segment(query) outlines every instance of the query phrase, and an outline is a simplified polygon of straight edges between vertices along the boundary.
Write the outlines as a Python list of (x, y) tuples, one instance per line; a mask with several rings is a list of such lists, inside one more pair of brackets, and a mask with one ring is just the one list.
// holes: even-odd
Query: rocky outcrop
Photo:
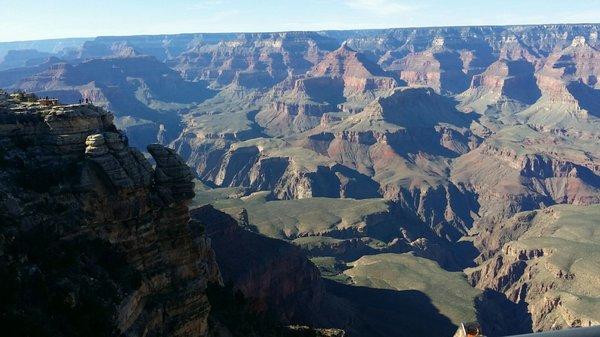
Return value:
[(148, 145), (148, 151), (156, 162), (156, 168), (154, 173), (154, 177), (159, 194), (163, 203), (168, 205), (172, 203), (188, 200), (194, 197), (194, 184), (192, 180), (194, 176), (191, 170), (182, 159), (178, 156), (174, 150), (158, 145)]
[(292, 85), (281, 93), (275, 88), (274, 93), (275, 101), (257, 114), (257, 120), (260, 125), (268, 129), (270, 133), (277, 135), (286, 133), (290, 131), (301, 132), (318, 126), (324, 113), (342, 111), (349, 113), (354, 113), (359, 111), (377, 96), (377, 93), (391, 90), (399, 86), (398, 82), (393, 75), (385, 72), (375, 63), (369, 60), (363, 55), (343, 44), (340, 48), (327, 54), (302, 78), (294, 80)]
[(247, 187), (249, 192), (270, 190), (277, 199), (299, 199), (313, 197), (346, 197), (359, 199), (378, 196), (378, 185), (368, 177), (344, 166), (328, 162), (317, 165), (304, 166), (303, 164), (306, 160), (301, 153), (297, 156), (283, 154), (275, 155), (271, 154), (274, 150), (260, 146), (246, 146), (232, 147), (226, 152), (214, 152), (211, 166), (205, 167), (203, 171), (199, 172), (201, 178), (221, 187)]
[(549, 54), (543, 65), (536, 75), (538, 85), (541, 91), (542, 97), (536, 104), (521, 112), (519, 116), (538, 129), (550, 131), (561, 130), (568, 133), (576, 129), (579, 134), (592, 134), (592, 137), (598, 137), (595, 125), (600, 114), (600, 107), (597, 103), (598, 91), (598, 78), (600, 74), (600, 68), (595, 60), (600, 56), (600, 51), (597, 47), (591, 46), (585, 36), (574, 36), (571, 41), (571, 45)]
[(473, 77), (470, 88), (459, 96), (464, 110), (471, 110), (482, 114), (493, 115), (510, 115), (523, 110), (535, 103), (541, 96), (541, 92), (537, 85), (534, 75), (535, 71), (534, 65), (523, 59), (511, 60), (502, 59), (495, 62), (486, 69), (486, 71)]
[[(575, 151), (561, 150), (557, 152), (547, 150), (549, 141), (544, 134), (539, 134), (525, 126), (519, 126), (517, 130), (506, 132), (518, 132), (529, 134), (525, 141), (503, 139), (505, 132), (489, 138), (478, 148), (459, 158), (454, 164), (453, 182), (477, 193), (477, 201), (480, 206), (478, 212), (484, 227), (491, 227), (519, 212), (536, 209), (543, 205), (547, 206), (564, 203), (579, 205), (586, 205), (598, 203), (598, 193), (600, 183), (597, 166), (592, 159)], [(521, 144), (529, 144), (537, 151), (521, 151)]]
[(468, 63), (459, 52), (444, 47), (445, 40), (439, 37), (433, 40), (431, 48), (425, 51), (417, 53), (412, 53), (401, 59), (393, 62), (389, 65), (388, 69), (398, 71), (400, 78), (411, 86), (422, 86), (431, 87), (439, 93), (448, 93), (455, 94), (464, 91), (468, 86), (469, 78), (465, 69)]
[(273, 103), (268, 107), (260, 112), (257, 116), (257, 122), (269, 129), (272, 134), (282, 134), (291, 130), (295, 132), (300, 132), (312, 129), (320, 123), (322, 117), (325, 113), (339, 110), (333, 105), (324, 101), (325, 103), (299, 100), (281, 100)]
[[(600, 323), (593, 313), (573, 305), (573, 301), (581, 301), (581, 294), (569, 294), (569, 290), (564, 288), (576, 275), (562, 270), (551, 264), (542, 262), (540, 258), (553, 252), (540, 249), (520, 249), (507, 244), (503, 250), (470, 275), (470, 280), (480, 288), (492, 289), (506, 294), (507, 298), (513, 302), (526, 304), (532, 317), (532, 326), (534, 331), (540, 331), (596, 325)], [(553, 276), (548, 280), (548, 274)]]
[(376, 64), (368, 59), (363, 55), (354, 50), (344, 43), (341, 47), (334, 51), (325, 55), (323, 60), (315, 66), (309, 73), (310, 77), (322, 78), (325, 77), (342, 80), (344, 85), (344, 95), (348, 97), (356, 93), (362, 93), (367, 91), (392, 89), (398, 86), (398, 82), (394, 79), (392, 75), (385, 72)]
[[(32, 325), (13, 329), (47, 329), (57, 335), (74, 333), (84, 322), (103, 322), (90, 335), (109, 335), (114, 333), (125, 336), (156, 335), (181, 336), (203, 336), (209, 333), (208, 316), (210, 307), (205, 291), (207, 284), (220, 282), (219, 272), (208, 240), (202, 235), (194, 236), (188, 227), (189, 218), (188, 201), (194, 196), (191, 171), (173, 151), (157, 145), (148, 147), (157, 164), (155, 170), (138, 150), (128, 147), (126, 139), (113, 127), (111, 114), (102, 109), (88, 105), (78, 105), (45, 107), (38, 103), (26, 103), (11, 99), (0, 104), (1, 162), (0, 172), (1, 186), (2, 242), (1, 265), (2, 273), (13, 270), (12, 276), (6, 275), (16, 292), (10, 295), (16, 302), (9, 312), (16, 321)], [(53, 267), (53, 260), (61, 261), (62, 265)], [(43, 294), (43, 286), (53, 290)], [(35, 298), (28, 297), (36, 293), (41, 296)]]
[(597, 277), (597, 269), (592, 262), (598, 251), (596, 236), (586, 234), (588, 229), (597, 226), (598, 205), (588, 206), (561, 205), (538, 211), (519, 213), (484, 236), (496, 238), (489, 242), (499, 242), (502, 247), (479, 266), (468, 271), (469, 279), (473, 284), (482, 289), (488, 288), (505, 294), (508, 299), (515, 303), (526, 305), (531, 316), (533, 331), (539, 331), (572, 327), (597, 325), (600, 319), (593, 308), (595, 304), (587, 299), (597, 294), (598, 288), (595, 284)]

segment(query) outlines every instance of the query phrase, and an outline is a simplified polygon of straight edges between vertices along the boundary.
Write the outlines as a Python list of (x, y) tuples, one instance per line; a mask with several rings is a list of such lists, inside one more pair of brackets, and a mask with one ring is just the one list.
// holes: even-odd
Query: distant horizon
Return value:
[(21, 43), (44, 41), (83, 40), (89, 40), (99, 38), (142, 37), (145, 36), (166, 36), (189, 35), (201, 35), (238, 34), (268, 34), (312, 32), (317, 33), (321, 32), (368, 31), (391, 30), (416, 29), (456, 28), (498, 27), (555, 26), (573, 26), (600, 25), (600, 22), (548, 23), (535, 23), (531, 24), (525, 23), (508, 24), (472, 25), (449, 25), (427, 26), (416, 26), (371, 28), (345, 29), (291, 30), (257, 31), (217, 31), (213, 32), (203, 31), (192, 32), (162, 33), (110, 35), (82, 36), (59, 37), (24, 40), (0, 41), (0, 44)]
[(32, 0), (0, 0), (0, 42), (16, 42), (74, 38), (92, 38), (100, 36), (123, 36), (187, 34), (191, 32), (218, 33), (246, 33), (309, 31), (325, 31), (404, 28), (535, 25), (546, 24), (576, 24), (580, 22), (596, 22), (600, 16), (600, 0), (572, 0), (568, 2), (551, 2), (544, 0), (493, 0), (478, 2), (463, 0), (314, 0), (293, 1), (271, 0), (173, 0), (167, 3), (159, 0), (113, 0), (95, 1), (59, 0), (47, 2)]

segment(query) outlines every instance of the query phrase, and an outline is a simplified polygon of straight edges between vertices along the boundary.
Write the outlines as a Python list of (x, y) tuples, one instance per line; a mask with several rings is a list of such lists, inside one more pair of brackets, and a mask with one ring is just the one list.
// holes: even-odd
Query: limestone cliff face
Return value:
[(104, 110), (90, 105), (52, 106), (5, 97), (0, 103), (0, 248), (0, 268), (3, 278), (10, 286), (3, 307), (11, 321), (25, 323), (18, 329), (28, 329), (58, 336), (89, 331), (88, 335), (159, 336), (206, 336), (209, 332), (208, 319), (210, 306), (205, 291), (208, 282), (220, 282), (219, 272), (209, 241), (202, 235), (193, 235), (188, 226), (189, 219), (188, 202), (194, 195), (191, 171), (173, 151), (158, 145), (149, 146), (148, 150), (156, 162), (156, 168), (137, 150), (127, 146), (127, 140), (112, 124), (112, 115)]

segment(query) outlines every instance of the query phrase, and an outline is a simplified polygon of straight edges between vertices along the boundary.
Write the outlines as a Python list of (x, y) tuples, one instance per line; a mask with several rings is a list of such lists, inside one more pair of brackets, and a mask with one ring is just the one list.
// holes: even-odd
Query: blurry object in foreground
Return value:
[(483, 335), (481, 331), (481, 327), (479, 323), (475, 322), (471, 322), (467, 323), (461, 323), (461, 325), (458, 330), (455, 334), (454, 337), (482, 337)]
[[(596, 337), (600, 336), (600, 326), (591, 326), (593, 327), (576, 328), (534, 333), (508, 336), (511, 337)], [(469, 323), (462, 323), (458, 330), (453, 337), (485, 337), (482, 333), (481, 326), (476, 322), (471, 322)]]
[(588, 327), (567, 329), (535, 333), (518, 335), (512, 336), (513, 337), (596, 337), (600, 336), (600, 326), (591, 326), (593, 327)]

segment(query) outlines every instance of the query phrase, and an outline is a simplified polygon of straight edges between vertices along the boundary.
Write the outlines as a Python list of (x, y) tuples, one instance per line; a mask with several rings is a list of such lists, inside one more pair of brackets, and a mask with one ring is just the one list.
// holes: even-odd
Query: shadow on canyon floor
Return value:
[(532, 321), (531, 314), (528, 312), (526, 303), (515, 303), (510, 301), (504, 294), (487, 288), (475, 301), (475, 307), (477, 311), (477, 317), (482, 326), (482, 330), (485, 332), (486, 336), (492, 337), (531, 333)]
[[(351, 313), (347, 316), (343, 315), (329, 318), (337, 328), (344, 329), (349, 337), (418, 336), (422, 335), (433, 336), (452, 336), (458, 328), (450, 319), (442, 314), (433, 304), (430, 298), (425, 293), (415, 290), (409, 290), (401, 291), (345, 285), (331, 280), (325, 280), (328, 295), (336, 297), (337, 301), (328, 301), (334, 304), (340, 312)], [(492, 337), (528, 333), (532, 332), (531, 328), (532, 322), (525, 303), (517, 304), (508, 300), (504, 294), (488, 289), (476, 298), (474, 304), (477, 314), (477, 319), (486, 335)]]
[(411, 336), (425, 335), (430, 336), (451, 336), (456, 331), (457, 327), (434, 307), (429, 297), (422, 292), (413, 290), (399, 291), (346, 285), (332, 281), (326, 280), (326, 288), (328, 293), (340, 299), (338, 306), (346, 304), (345, 308), (341, 307), (337, 310), (346, 310), (351, 307), (355, 313), (342, 325), (336, 327), (344, 329), (349, 337), (359, 336), (364, 337), (370, 336), (374, 337)]

